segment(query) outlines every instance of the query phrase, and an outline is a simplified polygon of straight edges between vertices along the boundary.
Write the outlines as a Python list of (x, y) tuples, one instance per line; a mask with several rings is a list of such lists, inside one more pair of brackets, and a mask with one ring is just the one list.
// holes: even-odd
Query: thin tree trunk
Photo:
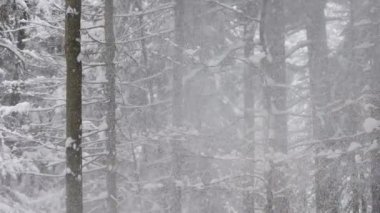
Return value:
[[(148, 54), (146, 44), (146, 39), (141, 39), (141, 45), (142, 63), (143, 69), (146, 74), (146, 77), (150, 77), (152, 75), (151, 71), (152, 71), (149, 67)], [(149, 99), (148, 103), (153, 103), (154, 101), (153, 85), (152, 80), (149, 80), (147, 84), (148, 84), (148, 90), (149, 94), (148, 95)], [(144, 24), (144, 15), (139, 15), (139, 24), (141, 29), (140, 30), (140, 37), (143, 38), (146, 36)], [(138, 1), (140, 2), (136, 2), (136, 5), (139, 11), (143, 12), (142, 4), (142, 0)]]
[(81, 35), (80, 31), (81, 27), (81, 0), (66, 0), (65, 45), (65, 50), (67, 71), (66, 88), (66, 138), (66, 213), (83, 213), (82, 178), (82, 155), (81, 138), (82, 132), (81, 128), (82, 118), (82, 99), (81, 95), (82, 83), (82, 64), (79, 59), (78, 61), (81, 50), (81, 42), (80, 44)]
[(358, 188), (358, 183), (359, 181), (357, 167), (355, 158), (355, 154), (351, 155), (350, 155), (348, 160), (351, 165), (352, 172), (351, 170), (351, 181), (352, 199), (352, 213), (359, 213), (360, 205), (360, 196)]
[[(380, 78), (380, 14), (380, 0), (370, 0), (370, 15), (372, 23), (371, 30), (371, 41), (374, 45), (371, 49), (371, 66), (369, 84), (373, 97), (371, 101), (374, 106), (370, 113), (370, 117), (380, 121), (380, 94), (379, 96), (380, 88), (379, 80)], [(371, 163), (371, 175), (370, 177), (371, 181), (372, 207), (372, 213), (380, 213), (380, 148), (378, 144), (375, 149), (371, 151), (370, 155)], [(380, 138), (379, 134), (373, 142), (379, 144)]]
[(116, 121), (115, 113), (116, 109), (115, 81), (116, 73), (114, 62), (113, 62), (115, 55), (116, 48), (115, 43), (114, 24), (113, 19), (114, 9), (113, 0), (105, 0), (105, 12), (104, 16), (105, 20), (105, 32), (106, 50), (105, 55), (106, 73), (106, 77), (108, 82), (106, 87), (107, 101), (108, 104), (107, 108), (106, 121), (108, 129), (107, 132), (107, 136), (108, 140), (106, 145), (107, 153), (107, 170), (106, 179), (108, 196), (107, 199), (107, 207), (109, 213), (117, 213), (117, 195), (116, 162), (116, 133), (115, 129)]
[[(183, 51), (185, 38), (184, 35), (184, 0), (176, 0), (176, 4), (174, 9), (175, 27), (175, 42), (177, 46), (175, 48), (175, 56), (177, 63), (173, 71), (173, 90), (172, 109), (173, 107), (172, 123), (174, 127), (181, 127), (183, 124), (183, 84), (182, 82), (184, 65), (183, 67)], [(181, 140), (173, 138), (171, 142), (172, 149), (173, 167), (173, 195), (169, 213), (182, 213), (182, 190), (181, 179), (182, 155), (181, 157), (182, 147)]]
[[(149, 60), (146, 43), (146, 39), (143, 38), (146, 36), (146, 30), (144, 26), (144, 15), (140, 15), (138, 16), (140, 28), (140, 33), (141, 41), (141, 56), (142, 54), (141, 63), (141, 67), (145, 74), (145, 77), (149, 78), (149, 77), (153, 75), (152, 70), (149, 66)], [(147, 126), (146, 128), (150, 127), (152, 126), (157, 128), (157, 123), (155, 113), (155, 107), (153, 106), (146, 112), (145, 113), (145, 117)], [(147, 104), (151, 104), (154, 103), (154, 99), (153, 83), (154, 81), (155, 80), (151, 79), (147, 81), (147, 88), (148, 86), (147, 95), (148, 99)], [(142, 4), (143, 4), (142, 0), (140, 0), (135, 3), (137, 9), (141, 12), (143, 11)]]
[[(345, 40), (348, 55), (346, 57), (350, 60), (349, 66), (347, 71), (348, 77), (344, 83), (342, 87), (342, 99), (349, 97), (350, 98), (357, 98), (352, 96), (355, 91), (360, 91), (359, 84), (357, 83), (357, 79), (360, 79), (359, 72), (360, 68), (357, 64), (357, 55), (358, 53), (355, 47), (357, 44), (357, 33), (358, 29), (354, 26), (358, 19), (358, 11), (361, 3), (356, 0), (350, 0), (350, 21), (348, 25), (348, 33)], [(353, 152), (348, 155), (348, 161), (350, 166), (351, 172), (351, 179), (350, 177), (351, 185), (351, 189), (352, 195), (351, 199), (352, 205), (352, 213), (359, 213), (360, 209), (360, 197), (361, 197), (359, 189), (359, 175), (357, 163), (355, 157), (359, 153)], [(345, 115), (344, 116), (345, 118), (341, 124), (347, 134), (352, 135), (356, 134), (358, 130), (358, 118), (359, 116), (357, 112), (354, 108), (356, 106), (350, 106), (343, 111)]]
[[(254, 118), (255, 100), (254, 85), (255, 71), (251, 64), (246, 63), (244, 67), (244, 75), (243, 73), (244, 81), (244, 142), (248, 143), (248, 150), (247, 154), (251, 158), (255, 159), (255, 140), (254, 142), (255, 134), (254, 130), (255, 116)], [(244, 56), (247, 62), (254, 51), (254, 45), (255, 23), (249, 20), (245, 20), (246, 22), (244, 26), (244, 40), (245, 44), (244, 51)], [(247, 186), (250, 190), (244, 193), (244, 208), (243, 213), (255, 213), (254, 183), (254, 178), (250, 178)], [(253, 1), (247, 1), (245, 11), (247, 15), (253, 17), (256, 15), (255, 6), (256, 6)], [(248, 164), (248, 170), (250, 175), (254, 176), (254, 172), (255, 166), (254, 162)]]
[[(366, 195), (365, 197), (364, 193), (362, 193), (360, 198), (361, 200), (361, 213), (367, 213), (367, 204)], [(364, 181), (364, 178), (365, 180), (364, 174), (361, 173), (360, 176), (360, 181)]]
[[(21, 27), (25, 26), (25, 23), (20, 23), (20, 19), (28, 20), (28, 15), (26, 11), (22, 11), (22, 16), (20, 17), (19, 18), (16, 14), (16, 21), (15, 28), (21, 28), (18, 32), (17, 30), (17, 37), (16, 35), (17, 41), (17, 48), (24, 51), (25, 45), (24, 39), (27, 39), (26, 30)], [(13, 106), (17, 105), (20, 101), (21, 99), (19, 89), (17, 85), (12, 88), (12, 92), (10, 101), (10, 105)], [(20, 79), (19, 73), (23, 67), (21, 66), (21, 62), (20, 62), (16, 59), (15, 58), (16, 61), (15, 68), (12, 80), (17, 81)], [(14, 13), (17, 13), (17, 10), (21, 10), (21, 8), (18, 8), (17, 5), (13, 5), (15, 6), (14, 10), (15, 9)]]
[(267, 201), (265, 209), (265, 213), (274, 213), (274, 205), (273, 184), (273, 170), (274, 172), (273, 164), (274, 163), (270, 162), (270, 168), (267, 175), (266, 176), (267, 181), (266, 192), (266, 199)]
[(175, 67), (173, 71), (173, 109), (172, 122), (174, 126), (181, 126), (183, 123), (183, 84), (182, 82), (184, 65), (183, 67), (183, 51), (185, 39), (184, 32), (184, 0), (176, 0), (176, 5), (174, 9), (175, 15), (175, 42), (177, 46), (175, 49), (175, 58), (178, 63)]
[(141, 171), (140, 173), (141, 168), (139, 168), (138, 160), (136, 156), (135, 146), (134, 143), (131, 143), (132, 156), (133, 162), (133, 174), (134, 180), (136, 183), (137, 189), (136, 208), (139, 212), (144, 212), (144, 208), (143, 203), (141, 199), (142, 193), (141, 194), (142, 188), (140, 182), (140, 177)]

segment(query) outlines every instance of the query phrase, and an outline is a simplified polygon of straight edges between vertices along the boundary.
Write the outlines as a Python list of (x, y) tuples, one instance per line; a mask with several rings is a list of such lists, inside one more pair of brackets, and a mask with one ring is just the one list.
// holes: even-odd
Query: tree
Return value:
[[(308, 49), (309, 59), (310, 81), (310, 87), (312, 111), (313, 135), (314, 139), (325, 139), (331, 137), (333, 134), (331, 123), (326, 111), (322, 111), (323, 107), (327, 105), (331, 100), (331, 89), (329, 76), (328, 57), (327, 36), (325, 18), (324, 12), (326, 1), (318, 1), (308, 0), (307, 2), (308, 20), (306, 28), (307, 32), (307, 37), (310, 42)], [(334, 213), (338, 212), (339, 205), (337, 195), (337, 182), (333, 167), (337, 164), (332, 160), (322, 157), (317, 157), (315, 161), (316, 161), (317, 172), (315, 177), (316, 185), (316, 203), (317, 213), (328, 212)], [(318, 156), (320, 152), (330, 149), (330, 148), (323, 145), (318, 147), (316, 154)]]
[(175, 42), (177, 46), (175, 48), (175, 58), (177, 62), (174, 69), (173, 74), (173, 107), (172, 122), (174, 126), (181, 126), (183, 123), (183, 86), (182, 82), (184, 65), (183, 64), (183, 51), (185, 39), (184, 34), (184, 4), (183, 0), (176, 0), (175, 13), (174, 17), (175, 19)]
[(116, 48), (115, 43), (114, 22), (113, 24), (114, 7), (113, 0), (105, 0), (105, 11), (104, 15), (105, 25), (105, 34), (106, 48), (105, 55), (106, 73), (107, 83), (106, 87), (107, 108), (106, 120), (107, 126), (107, 138), (108, 140), (106, 145), (107, 151), (107, 172), (106, 176), (107, 190), (108, 194), (107, 201), (108, 213), (117, 213), (117, 190), (116, 167), (116, 132), (115, 128), (116, 124), (116, 102), (115, 87), (116, 73), (114, 61)]
[[(4, 12), (0, 21), (1, 39), (3, 40), (12, 42), (17, 44), (14, 46), (2, 45), (1, 48), (7, 47), (7, 49), (13, 52), (14, 56), (6, 56), (2, 56), (0, 60), (0, 67), (6, 65), (5, 67), (9, 72), (14, 83), (11, 87), (9, 94), (5, 94), (0, 103), (3, 105), (15, 106), (19, 104), (21, 100), (21, 92), (20, 76), (25, 70), (25, 62), (23, 58), (20, 58), (21, 54), (19, 51), (23, 51), (25, 47), (24, 39), (26, 39), (27, 35), (24, 28), (22, 29), (25, 25), (24, 23), (20, 23), (21, 19), (27, 20), (29, 15), (27, 11), (28, 11), (28, 7), (21, 7), (18, 3), (14, 2), (7, 1), (1, 8)], [(11, 182), (11, 178), (10, 174), (7, 174), (5, 180), (5, 185), (10, 186)], [(16, 113), (12, 113), (10, 119), (12, 116), (14, 121), (9, 123), (10, 126), (15, 125), (14, 119), (18, 117)], [(15, 32), (11, 30), (22, 28)], [(3, 63), (8, 60), (12, 63)], [(7, 31), (8, 30), (12, 32), (9, 33), (3, 33)]]
[[(378, 0), (170, 0), (129, 0), (76, 1), (72, 6), (59, 0), (3, 0), (0, 7), (0, 178), (0, 211), (26, 213), (63, 211), (67, 201), (67, 211), (76, 212), (182, 212), (310, 212), (315, 211), (314, 198), (317, 197), (317, 213), (351, 212), (355, 213), (378, 212), (378, 179), (379, 101)], [(64, 30), (68, 30), (66, 40), (67, 71), (62, 47)], [(67, 177), (67, 200), (61, 183)], [(67, 88), (67, 115), (64, 109)], [(63, 27), (66, 15), (68, 27)], [(77, 2), (82, 5), (78, 14)], [(66, 114), (68, 124), (65, 132)], [(67, 174), (60, 173), (66, 168)]]
[[(379, 82), (380, 76), (380, 41), (379, 37), (380, 33), (380, 0), (371, 0), (370, 3), (371, 34), (370, 38), (373, 45), (370, 51), (371, 58), (370, 61), (371, 66), (370, 71), (368, 84), (370, 89), (370, 92), (373, 96), (370, 101), (375, 107), (371, 108), (369, 115), (372, 119), (380, 120), (380, 98), (379, 94), (380, 88)], [(371, 142), (376, 144), (376, 148), (372, 149), (370, 155), (371, 166), (370, 184), (371, 188), (372, 200), (372, 213), (380, 213), (380, 149), (379, 145), (380, 138), (378, 133), (376, 138)]]
[[(172, 110), (172, 123), (174, 127), (181, 127), (183, 124), (183, 83), (182, 85), (183, 77), (184, 62), (183, 57), (183, 49), (185, 40), (184, 33), (184, 0), (176, 0), (176, 4), (174, 9), (175, 37), (175, 54), (176, 64), (173, 71)], [(170, 213), (181, 213), (182, 211), (181, 196), (182, 198), (181, 181), (181, 169), (182, 163), (181, 154), (182, 150), (181, 145), (181, 140), (173, 139), (172, 141), (173, 163), (173, 170), (174, 188), (173, 201), (171, 204)]]
[[(244, 40), (245, 44), (244, 49), (244, 57), (246, 61), (244, 68), (243, 78), (244, 80), (243, 84), (244, 90), (244, 142), (248, 143), (249, 150), (247, 154), (249, 157), (255, 159), (255, 134), (254, 129), (255, 125), (255, 116), (254, 112), (255, 108), (255, 99), (254, 82), (256, 73), (253, 64), (248, 62), (253, 52), (254, 48), (254, 37), (256, 30), (256, 22), (253, 21), (245, 17), (244, 32)], [(248, 184), (248, 188), (252, 189), (244, 194), (244, 212), (249, 213), (255, 213), (254, 185), (254, 178), (251, 178)], [(246, 1), (245, 6), (245, 12), (246, 16), (251, 17), (255, 17), (257, 12), (257, 6), (254, 1)], [(254, 172), (255, 166), (254, 162), (248, 164), (248, 170), (250, 175), (254, 176)]]
[(66, 213), (83, 213), (82, 176), (82, 146), (81, 148), (82, 125), (82, 63), (80, 59), (81, 49), (81, 0), (66, 0), (66, 4), (65, 9), (66, 13), (65, 18), (65, 43), (66, 69), (67, 76), (66, 83)]
[[(269, 127), (268, 144), (272, 152), (284, 155), (286, 155), (288, 150), (287, 138), (288, 136), (288, 128), (287, 123), (288, 119), (287, 112), (287, 91), (286, 87), (287, 83), (287, 79), (285, 61), (285, 23), (284, 2), (279, 0), (273, 1), (265, 1), (266, 6), (263, 12), (267, 13), (265, 17), (265, 37), (267, 40), (267, 46), (264, 45), (265, 51), (267, 51), (266, 64), (266, 73), (265, 77), (267, 94), (266, 106), (269, 113)], [(270, 159), (271, 168), (268, 175), (268, 189), (269, 193), (267, 209), (268, 212), (281, 212), (286, 213), (290, 211), (287, 190), (282, 190), (288, 186), (284, 172), (287, 163), (282, 160), (278, 161)], [(281, 191), (281, 194), (274, 194), (273, 191)]]
[[(338, 85), (335, 90), (336, 98), (343, 100), (346, 99), (357, 99), (361, 94), (361, 89), (363, 86), (363, 79), (361, 75), (363, 69), (360, 65), (360, 56), (365, 54), (363, 49), (354, 48), (360, 43), (360, 32), (366, 32), (366, 30), (360, 29), (364, 26), (357, 26), (357, 22), (363, 18), (361, 12), (363, 6), (361, 2), (354, 0), (350, 0), (349, 2), (350, 17), (349, 22), (346, 27), (346, 32), (342, 47), (337, 55), (343, 57), (346, 61), (343, 63), (338, 61), (338, 66), (344, 67), (337, 70), (341, 73), (337, 75), (341, 77), (335, 80), (334, 84)], [(352, 208), (352, 213), (360, 213), (360, 205), (366, 206), (366, 202), (362, 202), (365, 195), (364, 186), (363, 181), (360, 180), (363, 172), (361, 171), (357, 157), (361, 155), (360, 150), (355, 150), (347, 155), (349, 165), (350, 186), (351, 195), (350, 208)], [(359, 126), (361, 117), (358, 109), (360, 109), (359, 104), (351, 104), (338, 112), (341, 113), (341, 120), (338, 124), (338, 126), (345, 135), (352, 135), (357, 134), (360, 130)], [(362, 208), (362, 213), (366, 212)]]

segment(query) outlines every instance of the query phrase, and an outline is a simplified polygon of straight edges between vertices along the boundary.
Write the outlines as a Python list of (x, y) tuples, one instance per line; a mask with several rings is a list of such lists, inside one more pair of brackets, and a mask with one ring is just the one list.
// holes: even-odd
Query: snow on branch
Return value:
[(28, 113), (30, 111), (31, 107), (30, 103), (26, 102), (22, 102), (14, 106), (0, 106), (0, 117), (3, 117), (8, 115), (12, 113)]
[(375, 130), (369, 133), (365, 132), (361, 132), (357, 134), (348, 136), (338, 137), (329, 138), (321, 140), (313, 140), (309, 142), (304, 142), (296, 144), (290, 146), (289, 149), (293, 149), (304, 146), (311, 146), (319, 144), (326, 144), (343, 143), (356, 142), (354, 141), (363, 142), (369, 142), (374, 140), (379, 136), (380, 132), (380, 130)]
[(219, 65), (233, 52), (239, 49), (244, 47), (244, 43), (242, 42), (238, 42), (237, 44), (229, 48), (220, 55), (213, 59), (208, 62), (207, 66), (210, 67), (215, 67)]
[(164, 30), (159, 32), (153, 33), (142, 37), (130, 39), (131, 40), (116, 42), (118, 44), (122, 44), (134, 42), (138, 42), (139, 41), (148, 39), (154, 37), (161, 36), (161, 35), (170, 33), (174, 31), (173, 29), (167, 29), (169, 30)]
[(128, 85), (132, 84), (141, 83), (157, 78), (163, 75), (165, 73), (163, 72), (158, 72), (158, 73), (148, 76), (147, 77), (138, 79), (133, 81), (125, 82), (124, 81), (119, 83), (122, 85)]
[(173, 3), (168, 3), (156, 8), (151, 9), (140, 12), (135, 12), (127, 14), (122, 14), (114, 15), (114, 17), (126, 17), (139, 16), (151, 14), (157, 12), (164, 10), (173, 8), (176, 5)]
[(122, 105), (124, 104), (118, 105), (121, 107), (119, 108), (128, 109), (132, 109), (143, 108), (152, 107), (163, 104), (169, 104), (172, 102), (169, 100), (162, 100), (164, 101), (159, 101), (154, 103), (143, 105)]
[(19, 60), (21, 60), (22, 63), (25, 67), (25, 60), (23, 56), (20, 51), (16, 48), (6, 43), (9, 43), (7, 42), (2, 39), (0, 41), (0, 47), (7, 49), (13, 53)]
[(287, 51), (285, 57), (286, 58), (290, 57), (291, 56), (300, 49), (301, 49), (308, 46), (311, 42), (312, 41), (306, 40), (305, 41), (301, 41), (296, 44), (296, 45), (292, 47), (288, 50)]
[(32, 24), (44, 27), (49, 27), (47, 28), (55, 29), (62, 32), (65, 30), (64, 27), (51, 25), (50, 23), (42, 21), (43, 20), (39, 21), (31, 21), (21, 20), (20, 23)]
[(244, 16), (246, 18), (250, 19), (251, 21), (260, 22), (260, 20), (256, 18), (249, 16), (243, 11), (239, 9), (224, 3), (222, 3), (216, 0), (209, 0), (207, 1), (212, 2), (224, 8), (232, 11), (239, 14)]

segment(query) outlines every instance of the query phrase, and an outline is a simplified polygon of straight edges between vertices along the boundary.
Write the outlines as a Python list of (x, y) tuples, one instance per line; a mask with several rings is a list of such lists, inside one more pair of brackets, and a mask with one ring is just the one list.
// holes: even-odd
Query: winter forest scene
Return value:
[(380, 0), (0, 0), (0, 213), (380, 213)]

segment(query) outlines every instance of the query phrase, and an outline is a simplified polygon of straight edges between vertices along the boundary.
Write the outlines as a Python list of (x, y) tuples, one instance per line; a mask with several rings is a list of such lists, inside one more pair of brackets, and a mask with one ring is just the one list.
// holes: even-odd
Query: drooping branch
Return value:
[(10, 46), (12, 45), (7, 44), (7, 42), (2, 39), (0, 41), (0, 47), (4, 48), (10, 51), (20, 60), (24, 67), (25, 67), (25, 59), (21, 53), (17, 48)]

